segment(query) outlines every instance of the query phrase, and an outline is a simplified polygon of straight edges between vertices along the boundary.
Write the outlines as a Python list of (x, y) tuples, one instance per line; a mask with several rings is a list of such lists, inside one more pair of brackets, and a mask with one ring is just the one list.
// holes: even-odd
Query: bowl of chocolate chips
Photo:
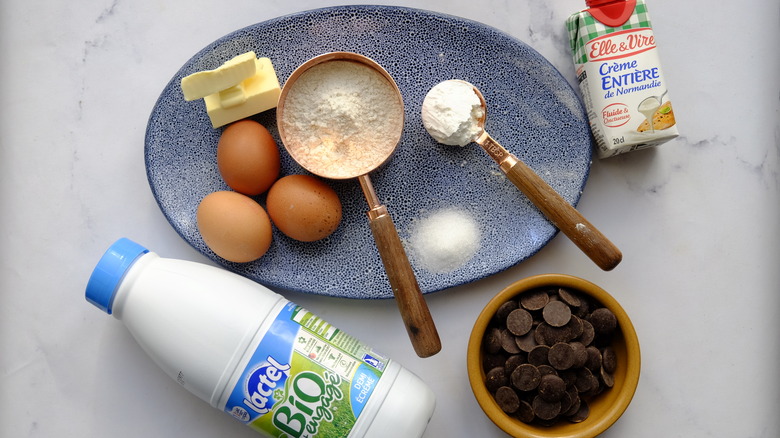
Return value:
[(467, 366), (471, 388), (481, 408), (496, 425), (511, 436), (532, 438), (553, 437), (581, 438), (594, 437), (608, 429), (625, 411), (633, 398), (640, 375), (640, 350), (636, 332), (626, 312), (612, 296), (600, 287), (584, 279), (564, 274), (542, 274), (519, 280), (499, 292), (482, 311), (475, 324), (468, 343)]

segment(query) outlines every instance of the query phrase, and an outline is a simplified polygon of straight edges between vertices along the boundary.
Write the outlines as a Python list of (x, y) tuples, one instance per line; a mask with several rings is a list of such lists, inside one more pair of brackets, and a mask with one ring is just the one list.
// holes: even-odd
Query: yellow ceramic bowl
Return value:
[[(468, 343), (467, 360), (468, 374), (472, 390), (482, 409), (495, 424), (507, 433), (515, 437), (534, 438), (587, 438), (594, 437), (608, 429), (623, 413), (631, 402), (638, 383), (640, 372), (640, 347), (635, 330), (626, 312), (612, 296), (596, 285), (583, 279), (563, 274), (544, 274), (523, 279), (512, 284), (497, 294), (482, 311), (475, 324)], [(483, 368), (483, 339), (491, 319), (501, 305), (507, 301), (527, 291), (550, 286), (566, 287), (592, 297), (613, 312), (617, 319), (619, 331), (613, 338), (613, 347), (617, 355), (618, 362), (614, 377), (615, 382), (613, 387), (589, 401), (590, 413), (587, 419), (579, 423), (572, 423), (566, 420), (562, 420), (551, 426), (527, 424), (503, 412), (485, 386), (485, 376), (486, 372)]]

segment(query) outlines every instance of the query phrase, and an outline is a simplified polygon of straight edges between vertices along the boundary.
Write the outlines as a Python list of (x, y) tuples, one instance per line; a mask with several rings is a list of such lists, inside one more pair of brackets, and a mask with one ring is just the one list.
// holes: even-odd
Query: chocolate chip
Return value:
[(580, 318), (585, 319), (589, 316), (591, 308), (591, 303), (585, 297), (581, 297), (580, 301), (581, 301), (580, 305), (574, 309), (573, 308), (573, 313)]
[(530, 423), (534, 420), (535, 416), (533, 408), (529, 402), (522, 400), (520, 400), (519, 406), (518, 410), (514, 414), (517, 419), (525, 423)]
[(514, 389), (507, 386), (503, 386), (497, 389), (495, 396), (495, 399), (500, 408), (505, 412), (509, 414), (513, 414), (519, 409), (520, 405), (520, 401), (518, 396)]
[(515, 369), (510, 378), (512, 386), (521, 391), (531, 391), (537, 388), (541, 377), (538, 369), (534, 365), (528, 364), (522, 364)]
[(589, 415), (589, 407), (586, 401), (580, 399), (580, 403), (577, 411), (573, 415), (569, 416), (569, 420), (574, 423), (578, 423), (584, 421)]
[(609, 373), (614, 373), (617, 367), (617, 356), (614, 349), (610, 345), (600, 350), (602, 358), (602, 365), (605, 370)]
[(549, 301), (549, 297), (546, 291), (539, 290), (530, 292), (523, 293), (520, 297), (520, 303), (522, 307), (530, 311), (540, 310), (544, 308)]
[(559, 376), (552, 374), (548, 374), (541, 377), (538, 388), (538, 395), (548, 402), (560, 401), (566, 390), (565, 382)]
[(514, 300), (509, 300), (501, 305), (496, 312), (495, 317), (495, 321), (500, 324), (504, 323), (510, 313), (514, 310), (518, 308), (518, 303)]
[(587, 400), (589, 400), (600, 394), (603, 390), (608, 388), (606, 386), (601, 384), (599, 377), (595, 373), (594, 375), (595, 383), (592, 389), (587, 392), (581, 395)]
[(577, 369), (567, 369), (569, 370), (558, 371), (558, 375), (563, 379), (566, 384), (567, 388), (571, 387), (575, 384), (577, 376)]
[(530, 352), (532, 349), (538, 345), (538, 343), (535, 338), (535, 332), (532, 331), (522, 336), (516, 337), (515, 341), (517, 345), (520, 350), (526, 353)]
[(575, 387), (571, 386), (572, 387), (568, 387), (567, 392), (571, 400), (571, 404), (570, 408), (566, 411), (562, 412), (563, 415), (568, 416), (574, 415), (579, 409), (581, 401), (579, 394)]
[(558, 375), (558, 372), (553, 367), (549, 365), (544, 364), (542, 365), (538, 365), (537, 368), (540, 372), (540, 376), (543, 377), (546, 375), (550, 374), (554, 375)]
[(601, 368), (602, 364), (602, 358), (600, 350), (594, 346), (590, 346), (586, 348), (588, 356), (585, 366), (588, 369), (593, 372), (597, 371)]
[(536, 345), (528, 354), (528, 363), (538, 366), (539, 365), (549, 364), (548, 357), (550, 347), (545, 345)]
[(499, 366), (492, 369), (486, 374), (485, 385), (489, 392), (494, 393), (502, 386), (506, 386), (509, 382), (505, 372), (504, 367)]
[(556, 327), (549, 326), (546, 322), (542, 322), (537, 328), (535, 332), (537, 341), (541, 344), (550, 346), (560, 342), (567, 342), (573, 339), (571, 331), (568, 326)]
[(595, 333), (599, 335), (608, 335), (612, 333), (617, 326), (617, 320), (613, 312), (606, 308), (602, 307), (593, 311), (588, 319), (588, 320), (593, 326)]
[(569, 392), (565, 391), (564, 391), (562, 396), (560, 400), (561, 404), (561, 414), (563, 414), (570, 409), (573, 403), (573, 401)]
[(565, 370), (570, 368), (573, 366), (575, 359), (573, 348), (567, 343), (560, 342), (553, 345), (550, 349), (548, 355), (548, 360), (551, 366), (558, 370)]
[(575, 386), (580, 393), (584, 393), (589, 391), (594, 388), (598, 387), (598, 380), (589, 369), (585, 368), (581, 368), (578, 372), (576, 381)]
[(512, 372), (520, 365), (527, 362), (526, 356), (523, 354), (516, 354), (511, 356), (506, 360), (504, 365), (507, 376), (511, 376)]
[(543, 318), (546, 323), (553, 327), (562, 327), (570, 321), (572, 313), (571, 312), (571, 308), (565, 303), (561, 301), (550, 301), (543, 309)]
[(484, 370), (490, 370), (505, 363), (507, 358), (504, 354), (492, 354), (487, 353), (483, 357), (482, 365)]
[(520, 352), (520, 350), (516, 342), (515, 336), (510, 332), (506, 329), (502, 329), (500, 333), (501, 339), (501, 345), (504, 351), (511, 354), (516, 354)]
[(532, 405), (535, 415), (539, 418), (543, 420), (551, 420), (555, 418), (559, 415), (561, 409), (561, 405), (560, 401), (550, 402), (544, 400), (541, 396), (537, 396), (532, 400)]
[(594, 328), (590, 322), (584, 319), (581, 319), (583, 329), (582, 333), (579, 337), (579, 341), (585, 345), (585, 346), (589, 346), (594, 341), (595, 337), (595, 332)]
[(574, 361), (571, 368), (579, 368), (583, 367), (587, 363), (588, 357), (588, 353), (585, 345), (580, 342), (571, 342), (569, 344), (572, 349), (572, 353), (574, 358)]
[(540, 323), (534, 328), (533, 333), (535, 342), (539, 345), (547, 345), (546, 334), (551, 327), (545, 323)]
[(509, 313), (506, 319), (506, 325), (508, 330), (516, 336), (521, 336), (526, 334), (531, 330), (533, 323), (533, 317), (526, 309), (516, 309)]
[(570, 332), (570, 339), (568, 340), (573, 340), (580, 337), (582, 334), (584, 329), (582, 320), (578, 317), (572, 314), (570, 321), (566, 324), (565, 328), (567, 328)]
[(490, 328), (486, 333), (484, 340), (484, 347), (487, 352), (493, 354), (498, 353), (501, 349), (501, 330), (498, 328)]
[(606, 387), (611, 388), (614, 386), (614, 375), (606, 370), (603, 366), (600, 371), (600, 381), (603, 382)]
[(578, 296), (573, 292), (567, 289), (563, 288), (559, 288), (558, 295), (561, 299), (565, 303), (572, 307), (580, 307), (582, 302)]

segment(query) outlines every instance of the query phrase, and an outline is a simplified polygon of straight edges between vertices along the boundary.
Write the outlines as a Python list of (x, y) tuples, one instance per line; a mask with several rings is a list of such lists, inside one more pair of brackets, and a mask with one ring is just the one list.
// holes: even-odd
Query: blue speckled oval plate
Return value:
[[(367, 222), (365, 200), (356, 180), (328, 181), (339, 194), (343, 204), (343, 223), (331, 237), (316, 243), (297, 243), (274, 229), (274, 241), (268, 253), (256, 262), (237, 264), (222, 260), (206, 247), (196, 227), (195, 213), (200, 200), (210, 192), (229, 189), (219, 175), (216, 163), (216, 147), (221, 130), (212, 129), (202, 101), (185, 102), (179, 86), (182, 77), (201, 70), (216, 68), (228, 59), (250, 50), (271, 59), (282, 84), (297, 66), (316, 55), (333, 51), (353, 51), (374, 59), (391, 73), (404, 95), (406, 123), (401, 141), (392, 159), (370, 175), (381, 201), (388, 205), (402, 239), (408, 239), (416, 222), (430, 213), (452, 206), (469, 213), (481, 226), (481, 239), (478, 253), (459, 269), (444, 273), (427, 272), (408, 251), (422, 291), (427, 293), (467, 283), (504, 270), (530, 257), (550, 241), (557, 231), (500, 172), (497, 167), (476, 143), (463, 148), (440, 146), (425, 132), (420, 115), (422, 102), (428, 90), (442, 80), (457, 78), (471, 82), (483, 92), (488, 103), (487, 131), (549, 182), (568, 201), (576, 205), (590, 170), (592, 144), (585, 114), (576, 93), (550, 63), (526, 44), (483, 24), (451, 16), (414, 9), (380, 6), (344, 6), (308, 11), (263, 22), (226, 35), (197, 53), (180, 69), (164, 89), (151, 114), (146, 135), (145, 155), (147, 175), (154, 196), (170, 224), (194, 248), (226, 268), (271, 287), (346, 298), (387, 298), (393, 296)], [(279, 140), (274, 109), (254, 117), (271, 131), (282, 150), (282, 174), (306, 172), (289, 158)]]

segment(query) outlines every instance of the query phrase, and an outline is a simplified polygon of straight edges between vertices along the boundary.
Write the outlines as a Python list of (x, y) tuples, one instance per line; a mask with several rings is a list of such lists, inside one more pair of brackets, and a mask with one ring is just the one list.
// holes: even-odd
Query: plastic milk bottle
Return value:
[(150, 357), (172, 378), (195, 395), (267, 436), (278, 437), (421, 437), (434, 410), (434, 394), (419, 378), (393, 361), (314, 315), (255, 282), (221, 269), (193, 262), (164, 258), (127, 239), (120, 239), (107, 250), (92, 273), (86, 289), (86, 299), (97, 307), (121, 320)]
[(578, 81), (596, 143), (598, 156), (603, 158), (660, 144), (679, 136), (666, 82), (662, 71), (653, 31), (644, 0), (585, 0), (589, 9), (571, 15), (566, 21)]

